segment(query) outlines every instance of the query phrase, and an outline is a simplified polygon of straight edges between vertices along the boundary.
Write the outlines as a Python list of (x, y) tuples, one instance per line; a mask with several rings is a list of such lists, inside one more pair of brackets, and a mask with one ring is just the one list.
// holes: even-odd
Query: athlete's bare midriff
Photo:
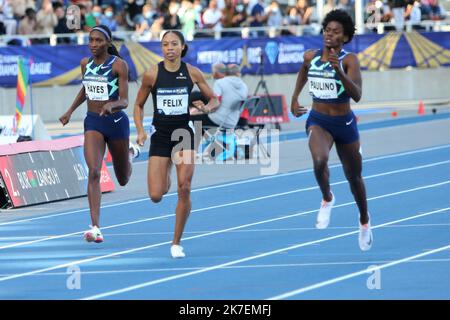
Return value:
[[(99, 113), (102, 111), (102, 108), (106, 103), (111, 102), (118, 101), (116, 100), (98, 101), (87, 100), (88, 111), (90, 112)], [(122, 110), (116, 110), (111, 112), (114, 113), (121, 111)]]
[(331, 116), (342, 116), (347, 114), (351, 111), (350, 104), (349, 102), (341, 103), (331, 103), (313, 102), (312, 107), (312, 109), (320, 113), (325, 114)]

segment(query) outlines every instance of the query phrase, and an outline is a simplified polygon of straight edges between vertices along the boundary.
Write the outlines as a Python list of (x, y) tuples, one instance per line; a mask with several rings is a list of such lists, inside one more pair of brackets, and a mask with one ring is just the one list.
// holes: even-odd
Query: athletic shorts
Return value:
[[(153, 156), (166, 157), (172, 158), (172, 152), (175, 151), (175, 152), (185, 150), (195, 150), (194, 147), (195, 142), (194, 139), (194, 133), (192, 129), (189, 125), (180, 127), (162, 126), (155, 126), (155, 131), (151, 136), (151, 140), (149, 153), (149, 157)], [(176, 147), (176, 150), (173, 149)]]
[(122, 111), (119, 111), (109, 115), (101, 116), (97, 113), (88, 111), (86, 116), (84, 120), (84, 132), (92, 130), (99, 132), (103, 135), (106, 142), (113, 140), (128, 139), (130, 134), (129, 119), (126, 113)]
[(316, 125), (320, 127), (330, 133), (334, 140), (338, 144), (349, 144), (359, 140), (359, 133), (357, 127), (357, 122), (356, 117), (352, 111), (342, 116), (331, 116), (324, 114), (318, 112), (312, 109), (306, 122), (306, 131), (308, 132), (309, 126)]

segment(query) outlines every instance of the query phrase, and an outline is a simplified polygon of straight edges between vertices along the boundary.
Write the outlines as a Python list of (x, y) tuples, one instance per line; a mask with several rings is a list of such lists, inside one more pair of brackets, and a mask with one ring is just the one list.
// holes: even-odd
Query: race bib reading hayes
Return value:
[(107, 78), (98, 76), (92, 77), (88, 76), (84, 78), (83, 83), (85, 90), (85, 92), (89, 100), (100, 101), (109, 101), (108, 85)]

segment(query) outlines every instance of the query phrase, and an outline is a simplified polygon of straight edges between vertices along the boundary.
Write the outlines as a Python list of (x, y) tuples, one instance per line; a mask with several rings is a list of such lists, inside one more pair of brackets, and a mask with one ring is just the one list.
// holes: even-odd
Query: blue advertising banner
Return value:
[[(233, 63), (241, 66), (243, 74), (276, 74), (297, 73), (303, 60), (303, 55), (306, 50), (322, 48), (322, 36), (284, 36), (276, 38), (252, 38), (248, 39), (226, 38), (220, 40), (206, 39), (197, 40), (188, 43), (189, 49), (184, 61), (196, 66), (206, 73), (210, 73), (212, 64), (216, 62)], [(357, 54), (363, 70), (378, 70), (409, 67), (429, 68), (441, 66), (450, 66), (450, 32), (420, 33), (415, 32), (407, 33), (390, 32), (382, 35), (374, 34), (355, 36), (351, 43), (345, 46), (346, 50)], [(90, 55), (88, 46), (68, 45), (49, 46), (45, 44), (27, 47), (9, 46), (0, 48), (0, 87), (15, 87), (17, 77), (17, 61), (19, 56), (32, 59), (31, 79), (34, 86), (60, 85), (79, 83), (81, 78), (79, 66), (81, 59)], [(115, 42), (121, 55), (129, 64), (131, 80), (136, 80), (151, 65), (163, 60), (159, 42)]]
[(33, 85), (39, 83), (43, 85), (64, 84), (68, 84), (80, 82), (80, 62), (82, 58), (91, 55), (87, 46), (65, 45), (55, 46), (41, 45), (27, 47), (9, 46), (0, 48), (0, 86), (5, 87), (14, 87), (17, 80), (17, 65), (18, 57), (21, 56), (32, 60), (30, 71), (30, 78)]

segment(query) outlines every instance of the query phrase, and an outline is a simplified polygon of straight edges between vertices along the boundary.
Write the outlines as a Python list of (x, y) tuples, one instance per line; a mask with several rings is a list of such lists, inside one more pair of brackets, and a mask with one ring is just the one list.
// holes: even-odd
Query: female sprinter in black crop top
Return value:
[(134, 107), (134, 119), (138, 134), (137, 143), (142, 146), (147, 138), (143, 125), (144, 105), (150, 93), (152, 94), (154, 110), (153, 115), (153, 123), (155, 130), (151, 137), (148, 167), (148, 190), (151, 200), (156, 203), (161, 201), (163, 195), (167, 193), (170, 187), (170, 171), (172, 163), (176, 164), (178, 188), (178, 201), (176, 209), (176, 218), (174, 235), (171, 248), (171, 254), (173, 258), (183, 258), (185, 254), (180, 243), (183, 231), (191, 209), (190, 193), (195, 161), (194, 138), (193, 132), (189, 125), (190, 94), (195, 83), (203, 95), (209, 99), (208, 104), (203, 107), (205, 111), (218, 107), (218, 101), (213, 92), (207, 84), (201, 71), (195, 67), (185, 63), (181, 59), (187, 53), (187, 46), (181, 32), (171, 30), (166, 32), (161, 39), (161, 44), (164, 60), (157, 65), (152, 66), (144, 75)]

